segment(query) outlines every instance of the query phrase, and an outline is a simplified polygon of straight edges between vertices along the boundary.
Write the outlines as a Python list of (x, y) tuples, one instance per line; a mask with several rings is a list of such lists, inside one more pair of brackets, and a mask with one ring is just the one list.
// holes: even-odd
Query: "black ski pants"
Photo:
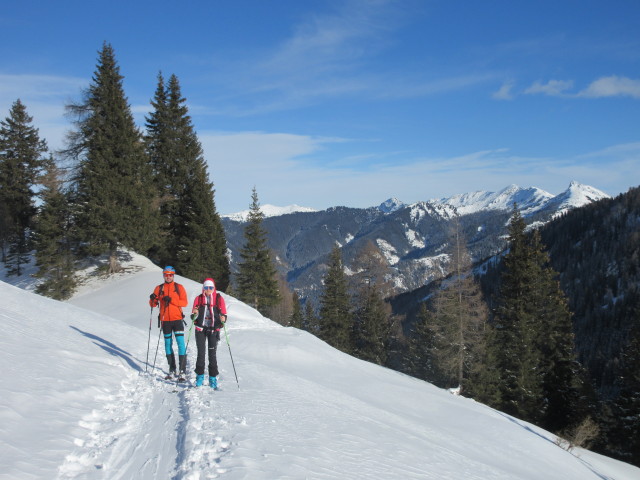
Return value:
[(220, 338), (220, 332), (211, 330), (196, 330), (195, 336), (197, 348), (197, 358), (195, 372), (198, 376), (204, 374), (206, 358), (208, 357), (208, 373), (210, 377), (215, 377), (219, 374), (216, 355), (217, 345)]

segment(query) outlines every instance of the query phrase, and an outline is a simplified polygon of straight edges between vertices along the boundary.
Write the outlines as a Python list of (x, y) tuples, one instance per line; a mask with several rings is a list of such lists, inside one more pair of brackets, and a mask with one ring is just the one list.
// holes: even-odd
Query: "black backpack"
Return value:
[[(216, 296), (215, 301), (213, 306), (214, 322), (213, 327), (208, 327), (214, 330), (218, 330), (223, 327), (222, 322), (220, 318), (220, 312), (219, 303), (220, 293), (216, 291)], [(196, 326), (207, 329), (207, 328), (203, 326), (205, 315), (206, 302), (198, 306), (198, 316), (195, 322)], [(202, 294), (199, 295), (202, 296)]]
[[(165, 283), (159, 285), (159, 293), (158, 297), (159, 301), (161, 301), (164, 294), (163, 288)], [(178, 285), (176, 282), (172, 282), (174, 287), (175, 292), (179, 297), (179, 290)], [(160, 328), (161, 326), (160, 313), (158, 313), (158, 327)], [(185, 315), (183, 311), (182, 315), (182, 319), (184, 322)]]

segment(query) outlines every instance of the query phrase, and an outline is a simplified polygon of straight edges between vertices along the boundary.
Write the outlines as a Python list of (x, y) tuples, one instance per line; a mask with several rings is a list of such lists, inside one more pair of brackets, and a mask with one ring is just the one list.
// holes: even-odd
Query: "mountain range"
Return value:
[[(572, 181), (565, 191), (555, 196), (536, 187), (523, 188), (516, 185), (510, 185), (497, 192), (478, 191), (408, 204), (394, 198), (388, 199), (376, 207), (354, 208), (340, 206), (318, 211), (309, 208), (294, 206), (281, 208), (270, 206), (261, 208), (265, 216), (263, 225), (268, 235), (268, 246), (273, 251), (278, 269), (302, 298), (316, 299), (321, 286), (328, 255), (336, 244), (341, 248), (344, 263), (347, 268), (361, 249), (370, 241), (377, 246), (387, 259), (396, 294), (416, 289), (447, 273), (449, 257), (447, 251), (454, 226), (462, 233), (473, 260), (478, 261), (494, 255), (504, 249), (506, 229), (515, 204), (529, 224), (543, 224), (570, 210), (610, 196), (595, 188)], [(222, 217), (231, 256), (232, 270), (236, 269), (240, 250), (244, 244), (244, 223), (248, 211)]]

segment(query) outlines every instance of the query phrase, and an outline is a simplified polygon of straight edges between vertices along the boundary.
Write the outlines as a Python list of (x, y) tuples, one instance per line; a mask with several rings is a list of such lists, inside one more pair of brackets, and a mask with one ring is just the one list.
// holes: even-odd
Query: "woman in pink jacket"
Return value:
[(218, 368), (216, 354), (217, 345), (220, 338), (220, 331), (227, 319), (226, 305), (222, 296), (216, 290), (213, 278), (208, 278), (204, 280), (202, 293), (195, 298), (192, 311), (191, 317), (194, 322), (196, 330), (195, 334), (197, 349), (197, 358), (195, 371), (196, 375), (196, 386), (202, 386), (204, 381), (205, 357), (205, 352), (208, 352), (208, 362), (209, 386), (217, 390), (217, 377), (219, 373)]

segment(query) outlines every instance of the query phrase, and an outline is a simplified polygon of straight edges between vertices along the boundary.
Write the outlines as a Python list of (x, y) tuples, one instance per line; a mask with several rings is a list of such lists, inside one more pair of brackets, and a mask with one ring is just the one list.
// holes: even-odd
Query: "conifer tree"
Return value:
[(168, 110), (167, 91), (164, 78), (159, 72), (156, 91), (151, 102), (153, 110), (146, 118), (146, 134), (144, 138), (145, 146), (152, 172), (153, 183), (156, 193), (158, 214), (157, 218), (158, 234), (149, 251), (149, 257), (156, 263), (162, 265), (175, 263), (175, 250), (177, 242), (171, 228), (175, 221), (177, 206), (177, 193), (175, 189), (174, 180), (181, 166), (176, 158), (175, 144), (181, 140), (172, 131), (172, 124)]
[(328, 271), (324, 278), (324, 288), (320, 300), (321, 305), (319, 315), (319, 329), (318, 334), (320, 338), (336, 348), (346, 353), (352, 353), (352, 346), (350, 340), (350, 334), (352, 321), (350, 301), (340, 248), (336, 245), (330, 254), (329, 259)]
[(497, 359), (500, 376), (501, 403), (500, 408), (505, 412), (530, 421), (536, 421), (541, 418), (542, 376), (539, 367), (541, 360), (536, 340), (536, 313), (531, 307), (531, 295), (535, 274), (525, 232), (526, 223), (515, 205), (509, 228), (509, 249), (504, 258), (505, 269), (502, 275), (498, 309), (495, 322)]
[(623, 351), (620, 374), (616, 382), (620, 392), (617, 398), (613, 401), (614, 427), (608, 436), (609, 444), (609, 451), (615, 452), (616, 456), (635, 465), (640, 467), (640, 298), (636, 292), (636, 308), (634, 314), (634, 324), (628, 336), (628, 342)]
[(51, 157), (47, 162), (46, 171), (42, 178), (43, 189), (40, 193), (42, 204), (36, 219), (34, 231), (34, 240), (36, 264), (39, 268), (36, 277), (42, 279), (36, 288), (37, 293), (59, 300), (68, 299), (72, 294), (76, 285), (76, 281), (74, 277), (74, 258), (70, 240), (68, 233), (71, 229), (71, 221), (67, 198), (63, 190), (62, 174)]
[(0, 240), (2, 251), (2, 259), (6, 264), (9, 274), (21, 275), (23, 264), (28, 263), (28, 253), (31, 248), (30, 230), (33, 218), (36, 213), (34, 188), (43, 169), (45, 160), (43, 156), (47, 150), (46, 142), (40, 139), (38, 129), (32, 126), (32, 117), (28, 115), (25, 105), (19, 99), (13, 103), (8, 117), (0, 123), (0, 228)]
[(219, 289), (225, 291), (229, 284), (230, 267), (226, 251), (226, 240), (221, 220), (215, 206), (213, 185), (210, 181), (201, 145), (198, 139), (186, 106), (186, 100), (182, 95), (178, 78), (173, 74), (165, 86), (163, 77), (159, 73), (157, 87), (152, 104), (154, 110), (147, 119), (147, 130), (146, 145), (153, 171), (153, 176), (159, 199), (159, 210), (160, 234), (152, 251), (152, 257), (161, 264), (173, 264), (186, 277), (199, 281), (213, 276)]
[(289, 326), (300, 329), (302, 328), (304, 321), (304, 316), (301, 305), (300, 300), (298, 293), (295, 290), (292, 295), (293, 310), (289, 319)]
[(350, 278), (353, 291), (355, 304), (351, 334), (351, 342), (353, 349), (353, 354), (359, 358), (382, 365), (386, 362), (387, 355), (386, 348), (390, 325), (391, 309), (390, 305), (384, 302), (384, 298), (393, 291), (387, 280), (389, 272), (388, 265), (379, 248), (369, 241), (354, 259), (352, 269), (355, 273)]
[(411, 334), (409, 338), (409, 344), (403, 361), (406, 372), (413, 376), (436, 384), (440, 383), (441, 376), (437, 371), (434, 362), (435, 337), (432, 314), (427, 307), (426, 302), (420, 303), (420, 308), (417, 319), (413, 326)]
[(74, 117), (75, 130), (68, 136), (68, 147), (65, 152), (77, 161), (74, 179), (75, 190), (73, 197), (75, 220), (78, 238), (89, 254), (109, 254), (110, 271), (118, 270), (117, 249), (119, 245), (144, 253), (149, 249), (157, 233), (155, 226), (156, 211), (151, 173), (139, 131), (135, 126), (132, 114), (123, 90), (122, 78), (112, 46), (105, 43), (99, 53), (98, 63), (91, 83), (80, 103), (67, 105), (67, 112)]
[(540, 353), (540, 364), (538, 368), (542, 375), (542, 396), (545, 405), (540, 423), (545, 428), (551, 431), (559, 431), (574, 423), (576, 418), (586, 417), (584, 401), (579, 393), (584, 390), (582, 372), (576, 358), (572, 318), (567, 299), (559, 284), (556, 273), (549, 264), (549, 257), (542, 244), (539, 233), (536, 229), (529, 238), (534, 270), (531, 305), (537, 318), (536, 329), (536, 347)]
[(571, 423), (579, 404), (579, 392), (582, 388), (580, 384), (574, 350), (571, 316), (564, 296), (555, 278), (556, 274), (548, 264), (548, 256), (543, 250), (537, 231), (527, 237), (525, 233), (525, 223), (515, 205), (509, 231), (509, 250), (504, 259), (505, 270), (502, 275), (495, 326), (495, 333), (493, 349), (500, 376), (500, 408), (504, 411), (554, 430), (562, 429)]
[(306, 331), (310, 332), (318, 336), (319, 328), (319, 324), (318, 319), (315, 313), (313, 305), (310, 299), (306, 298), (305, 305), (303, 323), (301, 328)]
[(255, 308), (263, 314), (267, 314), (269, 307), (279, 302), (279, 293), (275, 271), (267, 244), (267, 234), (262, 225), (264, 216), (260, 209), (256, 188), (254, 187), (252, 193), (252, 201), (248, 218), (244, 231), (244, 235), (246, 242), (240, 252), (241, 260), (238, 265), (237, 286), (240, 300), (244, 301)]
[(464, 390), (472, 371), (483, 356), (485, 327), (488, 319), (488, 312), (478, 285), (473, 276), (471, 258), (459, 231), (459, 225), (456, 223), (452, 238), (450, 255), (452, 271), (448, 279), (443, 283), (433, 299), (434, 357), (438, 370), (448, 379), (447, 384)]

